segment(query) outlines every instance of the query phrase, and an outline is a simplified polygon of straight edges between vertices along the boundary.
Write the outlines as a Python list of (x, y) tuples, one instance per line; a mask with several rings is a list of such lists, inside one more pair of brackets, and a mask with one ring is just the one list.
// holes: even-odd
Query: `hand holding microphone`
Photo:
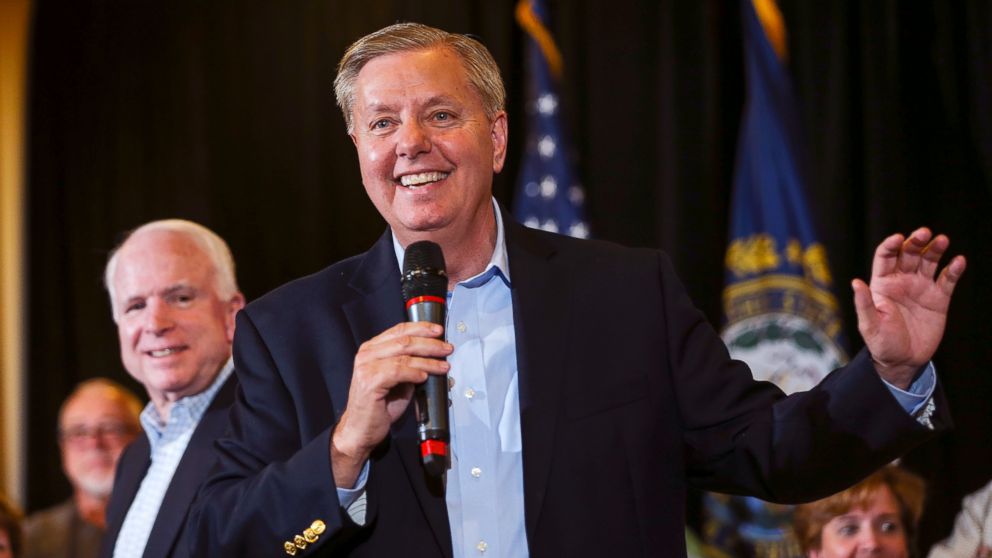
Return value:
[[(388, 435), (390, 425), (402, 416), (414, 395), (414, 387), (438, 375), (444, 390), (444, 419), (447, 420), (447, 383), (445, 377), (450, 365), (444, 360), (454, 348), (443, 340), (443, 317), (438, 324), (419, 320), (400, 323), (363, 343), (356, 354), (347, 407), (332, 434), (330, 446), (331, 460), (336, 487), (352, 489), (365, 462), (375, 447)], [(446, 297), (446, 279), (441, 296)], [(436, 471), (437, 465), (430, 465), (429, 472)], [(429, 448), (437, 448), (436, 444), (428, 444)], [(443, 258), (439, 269), (443, 270)]]

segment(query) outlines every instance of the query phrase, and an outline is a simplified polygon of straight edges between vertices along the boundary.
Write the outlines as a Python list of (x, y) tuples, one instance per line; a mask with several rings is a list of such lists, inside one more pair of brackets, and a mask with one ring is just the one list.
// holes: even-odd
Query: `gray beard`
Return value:
[(90, 475), (81, 477), (77, 479), (76, 488), (84, 492), (93, 497), (100, 498), (108, 498), (112, 492), (114, 477), (112, 473), (107, 475)]

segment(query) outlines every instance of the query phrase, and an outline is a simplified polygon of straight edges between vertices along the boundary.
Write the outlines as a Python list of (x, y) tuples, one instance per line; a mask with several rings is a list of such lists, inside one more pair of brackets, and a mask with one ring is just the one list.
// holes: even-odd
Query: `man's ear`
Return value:
[(233, 342), (235, 330), (235, 319), (236, 315), (246, 304), (244, 295), (240, 292), (237, 292), (228, 302), (228, 313), (227, 313), (225, 326), (227, 339), (229, 343)]
[(493, 145), (493, 171), (498, 174), (504, 166), (507, 149), (508, 133), (508, 120), (505, 111), (499, 111), (493, 119), (491, 126), (491, 138)]

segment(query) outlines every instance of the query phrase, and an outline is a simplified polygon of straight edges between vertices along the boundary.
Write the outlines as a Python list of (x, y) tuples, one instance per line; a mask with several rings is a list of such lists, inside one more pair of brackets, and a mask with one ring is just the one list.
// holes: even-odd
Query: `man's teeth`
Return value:
[(154, 350), (149, 352), (150, 355), (155, 358), (167, 356), (179, 351), (177, 348), (165, 348), (167, 349)]
[(417, 174), (405, 175), (400, 178), (401, 184), (406, 187), (417, 187), (444, 179), (449, 174), (444, 172), (426, 172)]

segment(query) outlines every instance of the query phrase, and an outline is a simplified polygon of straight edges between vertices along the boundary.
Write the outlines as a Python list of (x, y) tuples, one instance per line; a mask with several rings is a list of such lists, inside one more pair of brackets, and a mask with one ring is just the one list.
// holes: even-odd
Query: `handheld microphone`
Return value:
[[(409, 321), (427, 321), (444, 326), (446, 319), (447, 278), (443, 254), (439, 245), (430, 241), (421, 241), (408, 245), (404, 258), (402, 280), (402, 292)], [(450, 438), (448, 411), (448, 376), (431, 374), (424, 383), (416, 385), (414, 396), (422, 463), (427, 473), (439, 478), (448, 468), (448, 445)]]

